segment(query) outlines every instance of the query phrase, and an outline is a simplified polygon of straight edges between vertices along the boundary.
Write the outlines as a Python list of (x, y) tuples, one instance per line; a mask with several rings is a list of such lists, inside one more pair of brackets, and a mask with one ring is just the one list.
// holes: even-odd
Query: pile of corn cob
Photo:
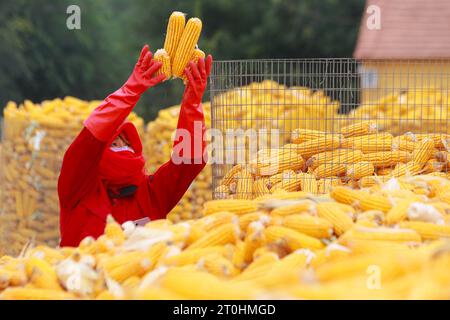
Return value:
[(355, 119), (376, 119), (382, 130), (386, 131), (399, 135), (408, 132), (437, 132), (450, 133), (448, 126), (448, 120), (450, 112), (450, 98), (447, 91), (431, 88), (422, 88), (414, 90), (406, 91), (388, 95), (375, 102), (368, 102), (351, 111), (348, 115), (352, 122)]
[[(146, 161), (146, 168), (149, 173), (154, 173), (159, 167), (170, 159), (175, 131), (177, 127), (178, 118), (180, 110), (180, 106), (173, 106), (159, 111), (158, 116), (154, 121), (148, 123), (144, 141), (144, 150)], [(174, 222), (191, 219), (199, 217), (203, 204), (212, 198), (211, 173), (211, 166), (208, 164), (202, 172), (197, 177), (183, 197), (174, 209), (169, 213), (168, 218)], [(210, 107), (209, 103), (203, 103), (206, 127), (210, 127)]]
[(198, 18), (191, 18), (186, 22), (185, 13), (175, 11), (171, 15), (168, 22), (166, 36), (163, 49), (158, 49), (154, 55), (154, 60), (162, 63), (162, 67), (158, 71), (156, 75), (163, 74), (166, 76), (166, 81), (172, 78), (181, 78), (185, 81), (187, 80), (184, 71), (190, 61), (196, 62), (201, 58), (205, 58), (205, 53), (196, 46), (202, 30), (202, 21)]
[(152, 221), (144, 227), (136, 227), (133, 223), (117, 224), (110, 216), (103, 236), (96, 240), (85, 238), (78, 248), (53, 249), (43, 246), (29, 246), (16, 258), (5, 256), (0, 259), (0, 299), (259, 299), (263, 298), (324, 299), (446, 299), (450, 298), (450, 241), (450, 180), (431, 175), (421, 175), (413, 177), (392, 178), (388, 183), (362, 190), (356, 190), (341, 186), (334, 188), (329, 196), (316, 196), (303, 192), (279, 192), (258, 200), (213, 200), (204, 204), (204, 218), (174, 224), (169, 220)]
[(348, 185), (356, 188), (369, 187), (380, 181), (384, 182), (393, 177), (410, 176), (421, 174), (429, 174), (448, 178), (450, 166), (450, 134), (418, 134), (408, 133), (395, 137), (390, 133), (378, 132), (377, 121), (364, 121), (342, 127), (339, 133), (335, 134), (322, 131), (306, 129), (297, 129), (292, 133), (291, 142), (278, 149), (262, 149), (246, 164), (237, 164), (226, 173), (215, 190), (215, 198), (224, 198), (251, 199), (281, 190), (292, 192), (300, 190), (317, 194), (328, 193), (333, 186)]
[(221, 93), (214, 97), (215, 128), (224, 131), (228, 129), (268, 129), (278, 129), (281, 137), (280, 141), (289, 142), (291, 132), (296, 128), (311, 129), (325, 131), (334, 131), (338, 129), (340, 124), (346, 121), (346, 116), (338, 114), (340, 106), (339, 101), (333, 101), (320, 90), (314, 91), (305, 87), (287, 87), (272, 80), (264, 80)]
[[(3, 211), (0, 215), (0, 248), (12, 253), (18, 253), (26, 242), (31, 238), (35, 238), (37, 242), (55, 246), (59, 244), (59, 210), (57, 190), (57, 181), (64, 153), (81, 128), (83, 121), (100, 102), (96, 101), (88, 102), (71, 97), (34, 104), (26, 100), (20, 107), (11, 101), (4, 109), (4, 127), (2, 147), (2, 154), (3, 158), (2, 167)], [(143, 120), (133, 113), (129, 118), (136, 126), (141, 135), (144, 129)]]

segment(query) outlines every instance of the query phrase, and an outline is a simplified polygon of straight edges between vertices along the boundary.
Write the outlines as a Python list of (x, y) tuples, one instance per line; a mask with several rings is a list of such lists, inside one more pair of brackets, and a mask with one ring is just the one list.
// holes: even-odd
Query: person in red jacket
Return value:
[(206, 86), (213, 59), (210, 55), (205, 59), (199, 59), (198, 63), (191, 62), (185, 72), (188, 79), (182, 99), (173, 154), (170, 160), (159, 168), (153, 175), (146, 175), (144, 168), (145, 162), (142, 153), (142, 144), (135, 126), (126, 119), (144, 92), (164, 80), (164, 75), (153, 76), (162, 64), (152, 59), (152, 55), (147, 44), (142, 50), (140, 57), (130, 77), (122, 87), (107, 97), (92, 113), (84, 123), (84, 127), (65, 153), (58, 183), (58, 191), (60, 206), (60, 220), (61, 246), (77, 246), (87, 235), (96, 238), (103, 234), (107, 216), (111, 215), (120, 223), (148, 218), (152, 220), (164, 218), (179, 201), (191, 183), (204, 167), (206, 163), (206, 147), (203, 137), (205, 129), (204, 117), (201, 102)]

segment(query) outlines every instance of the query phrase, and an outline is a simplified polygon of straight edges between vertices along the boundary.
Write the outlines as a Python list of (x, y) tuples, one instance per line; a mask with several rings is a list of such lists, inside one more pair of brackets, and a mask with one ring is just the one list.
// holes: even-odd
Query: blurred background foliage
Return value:
[[(364, 7), (365, 0), (245, 0), (84, 0), (0, 0), (0, 103), (2, 107), (10, 100), (21, 102), (26, 99), (38, 102), (46, 99), (70, 95), (86, 99), (102, 99), (121, 85), (129, 75), (144, 43), (149, 43), (153, 51), (163, 46), (164, 35), (168, 17), (173, 10), (186, 12), (189, 17), (198, 16), (203, 20), (204, 29), (199, 45), (203, 50), (212, 54), (216, 60), (229, 59), (328, 57), (351, 57)], [(159, 109), (179, 103), (183, 88), (181, 81), (173, 81), (165, 83), (145, 94), (137, 106), (137, 112), (148, 120), (155, 117)], [(81, 7), (81, 30), (67, 30), (66, 25), (66, 9), (71, 3)]]

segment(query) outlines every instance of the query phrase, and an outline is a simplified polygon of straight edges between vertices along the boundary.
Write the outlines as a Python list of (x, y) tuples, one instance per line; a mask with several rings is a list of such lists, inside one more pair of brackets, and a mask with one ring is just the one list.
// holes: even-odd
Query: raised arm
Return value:
[(203, 111), (201, 102), (207, 85), (207, 80), (211, 70), (212, 62), (212, 58), (210, 55), (205, 59), (200, 59), (196, 65), (192, 61), (189, 66), (185, 71), (188, 81), (183, 95), (178, 122), (177, 130), (172, 153), (171, 159), (157, 170), (154, 175), (150, 176), (149, 181), (150, 198), (154, 209), (157, 213), (158, 218), (164, 218), (178, 202), (187, 190), (194, 179), (199, 174), (206, 164), (207, 159), (206, 152), (206, 143), (204, 136), (206, 130)]
[(161, 63), (152, 60), (152, 55), (147, 44), (142, 50), (140, 57), (130, 77), (122, 87), (107, 97), (92, 113), (84, 123), (83, 129), (65, 153), (58, 183), (58, 191), (61, 208), (70, 208), (76, 205), (84, 195), (88, 193), (99, 183), (98, 174), (98, 166), (104, 150), (120, 126), (126, 119), (133, 109), (142, 94), (149, 88), (164, 80), (164, 75), (153, 77), (154, 73), (161, 67)]

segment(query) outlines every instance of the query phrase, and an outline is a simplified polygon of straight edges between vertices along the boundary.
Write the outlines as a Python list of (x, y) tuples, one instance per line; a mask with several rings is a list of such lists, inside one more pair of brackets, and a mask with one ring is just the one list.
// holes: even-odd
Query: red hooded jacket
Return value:
[[(122, 132), (127, 136), (136, 154), (140, 155), (142, 151), (142, 145), (135, 127), (130, 123), (123, 122), (133, 109), (140, 96), (125, 86), (108, 96), (104, 101), (85, 122), (85, 126), (65, 153), (58, 185), (58, 191), (60, 203), (60, 218), (61, 246), (77, 246), (81, 240), (88, 236), (96, 238), (103, 234), (107, 215), (110, 214), (120, 223), (147, 217), (152, 220), (164, 218), (178, 202), (196, 177), (205, 166), (205, 158), (190, 159), (190, 163), (175, 164), (172, 159), (160, 167), (154, 174), (146, 175), (141, 181), (136, 191), (132, 196), (124, 198), (111, 198), (106, 187), (99, 174), (99, 167), (105, 148), (109, 148), (113, 139)], [(202, 105), (184, 94), (178, 124), (178, 129), (184, 129), (198, 139), (199, 135), (197, 127), (194, 133), (194, 122), (201, 123), (201, 135), (203, 136), (205, 129)], [(202, 157), (205, 150), (205, 144), (201, 143), (199, 148), (197, 142), (196, 147), (201, 149)]]

